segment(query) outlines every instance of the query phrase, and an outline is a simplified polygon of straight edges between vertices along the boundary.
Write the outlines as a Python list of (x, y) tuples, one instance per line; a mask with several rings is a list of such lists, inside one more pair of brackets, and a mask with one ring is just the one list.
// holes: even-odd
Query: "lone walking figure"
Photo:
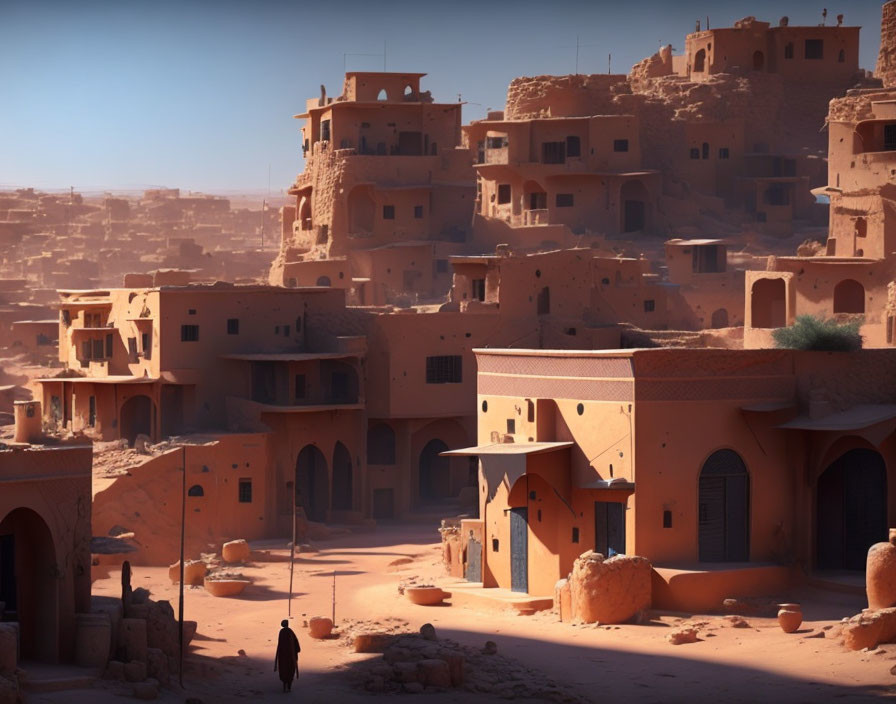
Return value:
[(288, 620), (284, 619), (281, 624), (274, 664), (274, 671), (279, 672), (279, 676), (283, 684), (283, 692), (290, 692), (292, 681), (298, 677), (298, 655), (301, 649), (296, 635), (289, 627)]

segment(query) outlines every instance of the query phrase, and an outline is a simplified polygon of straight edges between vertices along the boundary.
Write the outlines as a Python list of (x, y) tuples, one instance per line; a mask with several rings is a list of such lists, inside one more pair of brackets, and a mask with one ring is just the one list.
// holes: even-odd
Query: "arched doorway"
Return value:
[(727, 311), (724, 307), (713, 311), (711, 318), (711, 325), (712, 329), (725, 328), (729, 326), (729, 320)]
[(448, 451), (449, 447), (441, 440), (436, 438), (431, 440), (424, 446), (419, 459), (419, 494), (422, 502), (437, 502), (450, 497), (450, 487), (449, 458), (440, 456), (440, 453)]
[(746, 466), (737, 452), (729, 449), (724, 449), (715, 452), (707, 459), (702, 468), (699, 480), (698, 526), (699, 561), (704, 562), (736, 562), (749, 560), (749, 476)]
[(861, 283), (852, 279), (847, 279), (838, 283), (834, 288), (833, 305), (833, 313), (861, 314), (865, 312), (865, 290)]
[(704, 49), (700, 49), (695, 55), (694, 59), (693, 72), (705, 72), (706, 51)]
[(328, 474), (327, 462), (323, 454), (316, 446), (308, 445), (298, 455), (296, 466), (295, 485), (295, 499), (297, 507), (302, 506), (309, 521), (325, 522), (329, 501)]
[(758, 279), (753, 284), (750, 297), (751, 313), (751, 327), (756, 328), (778, 328), (786, 326), (786, 286), (783, 279), (776, 278), (774, 279)]
[(753, 70), (760, 71), (764, 70), (764, 53), (758, 50), (753, 53), (752, 61), (753, 63)]
[(302, 197), (299, 202), (298, 211), (298, 218), (301, 230), (310, 230), (312, 221), (311, 199), (310, 195)]
[(887, 487), (886, 468), (883, 458), (876, 450), (857, 448), (848, 451), (829, 465), (818, 478), (816, 519), (817, 557), (816, 566), (820, 569), (840, 569), (864, 571), (867, 553), (870, 545), (887, 539)]
[(624, 183), (620, 189), (621, 215), (621, 227), (623, 233), (643, 231), (648, 228), (648, 211), (647, 204), (649, 196), (647, 189), (640, 180), (631, 180)]
[(331, 279), (327, 276), (324, 275), (317, 278), (316, 286), (327, 287), (331, 286)]
[(153, 404), (150, 398), (144, 395), (139, 395), (129, 398), (122, 406), (120, 412), (120, 437), (127, 439), (129, 445), (133, 447), (137, 435), (142, 434), (152, 437), (152, 422)]
[(334, 450), (333, 465), (332, 508), (336, 510), (351, 510), (353, 506), (352, 463), (350, 453), (342, 442), (337, 442)]
[(31, 659), (43, 662), (57, 662), (59, 654), (58, 613), (58, 584), (55, 548), (51, 532), (41, 516), (29, 508), (18, 508), (8, 514), (0, 523), (0, 600), (6, 604), (5, 610), (15, 612), (19, 624), (21, 655), (23, 659)]

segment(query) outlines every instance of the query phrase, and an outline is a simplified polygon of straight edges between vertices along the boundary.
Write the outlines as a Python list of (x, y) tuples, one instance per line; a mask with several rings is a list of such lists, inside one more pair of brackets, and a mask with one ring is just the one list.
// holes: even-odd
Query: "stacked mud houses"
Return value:
[[(458, 571), (472, 581), (545, 595), (586, 549), (643, 554), (663, 576), (667, 604), (691, 594), (685, 564), (742, 563), (711, 578), (713, 594), (748, 572), (758, 594), (808, 570), (851, 569), (896, 515), (891, 464), (896, 426), (896, 397), (887, 380), (893, 363), (892, 185), (896, 150), (894, 2), (886, 7), (878, 78), (858, 68), (859, 28), (842, 25), (801, 27), (743, 19), (732, 27), (693, 32), (679, 57), (667, 46), (623, 75), (537, 76), (512, 81), (504, 110), (463, 126), (460, 103), (438, 103), (421, 86), (422, 73), (347, 73), (341, 95), (313, 97), (299, 117), (305, 169), (289, 190), (294, 202), (281, 211), (280, 242), (266, 285), (192, 281), (181, 270), (124, 276), (122, 286), (65, 285), (54, 305), (61, 371), (38, 379), (43, 393), (32, 407), (48, 435), (158, 446), (144, 462), (96, 493), (92, 533), (121, 529), (147, 536), (134, 560), (174, 561), (180, 468), (187, 470), (190, 545), (289, 535), (298, 512), (310, 523), (344, 523), (465, 512)], [(771, 330), (792, 324), (804, 312), (862, 322), (865, 349), (852, 354), (772, 350)], [(155, 216), (217, 224), (227, 208), (213, 200), (185, 204), (179, 194), (150, 193), (140, 203)], [(115, 224), (132, 216), (134, 206), (109, 199), (99, 221)], [(28, 484), (10, 479), (3, 497), (12, 501)], [(0, 545), (18, 545), (17, 533), (0, 524)], [(22, 222), (21, 209), (9, 208), (6, 224)], [(169, 243), (187, 259), (193, 244)]]

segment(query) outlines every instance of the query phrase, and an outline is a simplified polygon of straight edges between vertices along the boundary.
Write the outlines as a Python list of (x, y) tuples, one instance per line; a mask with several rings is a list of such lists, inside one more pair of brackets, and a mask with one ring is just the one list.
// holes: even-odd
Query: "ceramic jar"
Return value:
[(799, 628), (802, 622), (803, 618), (800, 605), (793, 603), (778, 604), (779, 610), (777, 616), (779, 624), (782, 629), (785, 633), (793, 633)]
[(866, 588), (869, 608), (874, 610), (896, 606), (896, 529), (892, 528), (889, 531), (889, 541), (875, 544), (868, 551), (866, 567)]

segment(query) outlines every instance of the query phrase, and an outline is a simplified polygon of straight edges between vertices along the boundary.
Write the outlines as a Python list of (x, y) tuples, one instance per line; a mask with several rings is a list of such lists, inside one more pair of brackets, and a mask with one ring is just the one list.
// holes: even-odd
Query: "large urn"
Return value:
[(866, 566), (866, 588), (869, 608), (874, 610), (896, 606), (896, 528), (890, 528), (889, 533), (889, 541), (875, 544), (869, 549)]

